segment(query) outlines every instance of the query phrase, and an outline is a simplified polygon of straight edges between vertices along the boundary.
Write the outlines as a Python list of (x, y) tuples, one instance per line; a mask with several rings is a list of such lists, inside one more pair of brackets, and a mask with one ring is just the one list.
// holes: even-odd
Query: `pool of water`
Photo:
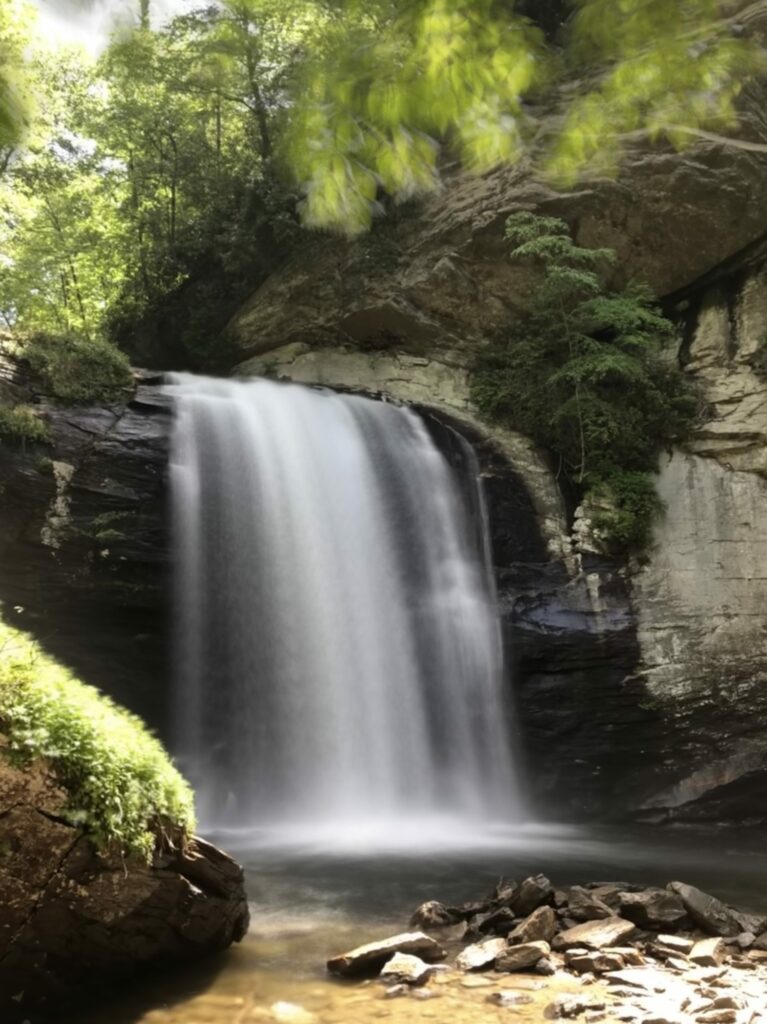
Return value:
[[(483, 988), (444, 987), (437, 998), (421, 1003), (410, 1000), (384, 1000), (378, 982), (348, 984), (329, 979), (324, 968), (327, 958), (355, 945), (405, 929), (413, 909), (424, 900), (462, 901), (486, 894), (501, 876), (517, 879), (542, 870), (557, 884), (614, 880), (660, 885), (676, 879), (692, 883), (743, 909), (767, 912), (767, 847), (761, 834), (629, 828), (581, 829), (549, 826), (502, 830), (479, 837), (455, 835), (438, 850), (418, 842), (406, 853), (394, 835), (385, 850), (372, 857), (359, 841), (343, 842), (340, 836), (293, 836), (289, 846), (280, 845), (278, 836), (236, 833), (208, 837), (226, 848), (245, 865), (252, 917), (251, 930), (243, 942), (215, 960), (132, 986), (88, 1013), (80, 1012), (66, 1024), (249, 1024), (257, 1021), (293, 1024), (357, 1024), (438, 1019), (470, 1023), (508, 1017), (509, 1011), (487, 1005)], [(543, 1005), (536, 1001), (515, 1011), (515, 1018), (543, 1021)], [(498, 983), (538, 992), (536, 979), (513, 976)]]

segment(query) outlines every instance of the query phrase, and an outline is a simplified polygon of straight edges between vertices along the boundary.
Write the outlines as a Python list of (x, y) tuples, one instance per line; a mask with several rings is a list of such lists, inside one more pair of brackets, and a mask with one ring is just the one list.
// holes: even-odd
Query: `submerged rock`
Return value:
[(409, 954), (431, 963), (443, 960), (446, 956), (445, 950), (433, 939), (421, 932), (413, 932), (399, 934), (379, 941), (366, 944), (327, 960), (327, 970), (339, 976), (350, 977), (376, 974), (397, 953)]
[(67, 796), (41, 761), (23, 770), (0, 761), (0, 1018), (4, 1023), (29, 1018), (33, 1012), (63, 1002), (133, 973), (143, 965), (188, 960), (223, 949), (245, 936), (249, 920), (242, 869), (225, 854), (198, 837), (155, 853), (150, 864), (132, 859), (125, 862), (119, 853), (100, 853), (84, 830), (66, 822)]

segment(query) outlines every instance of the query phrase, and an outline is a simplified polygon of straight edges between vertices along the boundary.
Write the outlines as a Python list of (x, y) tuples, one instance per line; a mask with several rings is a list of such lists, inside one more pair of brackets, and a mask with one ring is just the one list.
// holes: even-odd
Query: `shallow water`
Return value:
[[(543, 870), (558, 884), (602, 880), (622, 880), (661, 885), (676, 878), (695, 884), (743, 909), (767, 912), (767, 854), (763, 836), (747, 833), (605, 828), (587, 831), (551, 826), (484, 835), (480, 844), (455, 835), (452, 844), (437, 854), (422, 848), (407, 853), (391, 849), (375, 858), (359, 849), (344, 852), (327, 836), (303, 837), (304, 843), (281, 848), (252, 833), (211, 836), (246, 864), (252, 915), (251, 931), (240, 945), (208, 965), (197, 965), (153, 981), (145, 981), (89, 1013), (78, 1012), (67, 1024), (242, 1024), (258, 1021), (301, 1023), (287, 1003), (316, 1014), (320, 1024), (359, 1024), (366, 1021), (461, 1021), (465, 1024), (509, 1018), (509, 1012), (485, 1003), (488, 988), (463, 988), (459, 979), (439, 987), (438, 998), (424, 1002), (384, 999), (378, 983), (352, 984), (330, 980), (323, 967), (327, 958), (355, 945), (405, 929), (412, 910), (425, 899), (459, 901), (484, 895), (502, 875), (516, 878)], [(513, 1011), (515, 1020), (541, 1021), (553, 989), (539, 990), (536, 978), (518, 975), (501, 978), (492, 988), (517, 988), (531, 993), (536, 1001)]]

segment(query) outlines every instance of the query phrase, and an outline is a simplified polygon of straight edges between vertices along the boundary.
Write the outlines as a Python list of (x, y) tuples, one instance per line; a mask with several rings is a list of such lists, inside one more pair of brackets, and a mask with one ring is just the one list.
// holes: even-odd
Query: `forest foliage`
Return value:
[[(391, 204), (438, 188), (446, 166), (457, 160), (477, 173), (527, 156), (556, 181), (567, 181), (587, 169), (615, 170), (625, 138), (639, 132), (686, 146), (701, 127), (732, 128), (738, 91), (760, 64), (759, 54), (727, 18), (725, 0), (364, 0), (190, 0), (187, 11), (163, 26), (151, 25), (152, 3), (136, 3), (135, 25), (121, 30), (96, 62), (77, 49), (47, 47), (24, 0), (7, 0), (0, 9), (0, 320), (13, 329), (91, 341), (107, 338), (154, 365), (224, 368), (229, 354), (214, 340), (241, 301), (302, 238), (306, 226), (358, 234)], [(540, 114), (558, 109), (560, 127), (553, 138), (540, 140)]]
[(655, 308), (650, 294), (637, 283), (616, 292), (605, 283), (616, 254), (610, 249), (587, 249), (574, 243), (567, 223), (555, 218), (519, 212), (509, 218), (505, 227), (512, 261), (533, 265), (541, 278), (531, 300), (529, 312), (480, 353), (473, 377), (473, 398), (482, 412), (527, 434), (555, 455), (560, 470), (579, 498), (588, 498), (597, 511), (595, 525), (608, 545), (624, 550), (644, 547), (659, 503), (652, 478), (661, 448), (685, 433), (697, 409), (696, 397), (676, 363), (677, 340), (674, 325)]

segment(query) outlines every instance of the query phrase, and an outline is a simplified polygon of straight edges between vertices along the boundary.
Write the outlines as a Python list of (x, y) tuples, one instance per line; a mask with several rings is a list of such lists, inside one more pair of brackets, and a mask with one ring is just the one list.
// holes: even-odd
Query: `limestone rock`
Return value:
[(525, 879), (514, 893), (512, 900), (512, 909), (520, 916), (527, 916), (543, 904), (553, 899), (554, 889), (550, 881), (545, 875), (539, 875)]
[(569, 891), (567, 901), (568, 916), (578, 921), (596, 920), (613, 916), (615, 912), (605, 902), (592, 892), (579, 886), (573, 886)]
[(380, 974), (381, 980), (393, 984), (402, 983), (414, 986), (423, 985), (431, 976), (434, 968), (415, 955), (400, 952), (396, 952), (393, 957), (384, 964)]
[(695, 944), (694, 940), (684, 936), (678, 935), (659, 934), (653, 946), (654, 950), (671, 954), (687, 956), (692, 950)]
[(538, 962), (550, 953), (550, 945), (544, 941), (533, 941), (521, 945), (509, 946), (495, 959), (495, 966), (497, 970), (511, 973), (534, 967)]
[(397, 953), (404, 953), (419, 957), (429, 963), (433, 963), (443, 960), (446, 954), (443, 948), (433, 939), (421, 932), (411, 932), (397, 935), (361, 946), (328, 960), (327, 967), (330, 972), (339, 976), (350, 977), (376, 974)]
[(555, 937), (552, 944), (555, 949), (568, 949), (573, 947), (582, 946), (592, 949), (600, 949), (618, 944), (632, 936), (636, 930), (635, 925), (631, 922), (616, 916), (609, 918), (587, 922), (580, 924), (561, 933)]
[(705, 967), (714, 967), (718, 966), (723, 962), (725, 955), (725, 946), (723, 940), (718, 937), (714, 937), (697, 942), (688, 956), (690, 960), (700, 966)]
[(583, 952), (579, 951), (575, 954), (568, 953), (566, 960), (567, 965), (578, 974), (594, 973), (599, 974), (624, 969), (626, 962), (621, 955), (614, 952), (587, 951)]
[(506, 940), (502, 938), (495, 938), (467, 946), (457, 957), (456, 966), (461, 970), (467, 971), (480, 970), (492, 966), (496, 960), (507, 948)]
[(548, 906), (542, 906), (537, 909), (507, 935), (507, 941), (511, 945), (541, 940), (550, 943), (557, 931), (557, 920), (554, 910)]
[(696, 888), (681, 882), (671, 882), (667, 888), (678, 895), (692, 920), (710, 934), (724, 936), (737, 936), (741, 930), (730, 909), (720, 901)]

